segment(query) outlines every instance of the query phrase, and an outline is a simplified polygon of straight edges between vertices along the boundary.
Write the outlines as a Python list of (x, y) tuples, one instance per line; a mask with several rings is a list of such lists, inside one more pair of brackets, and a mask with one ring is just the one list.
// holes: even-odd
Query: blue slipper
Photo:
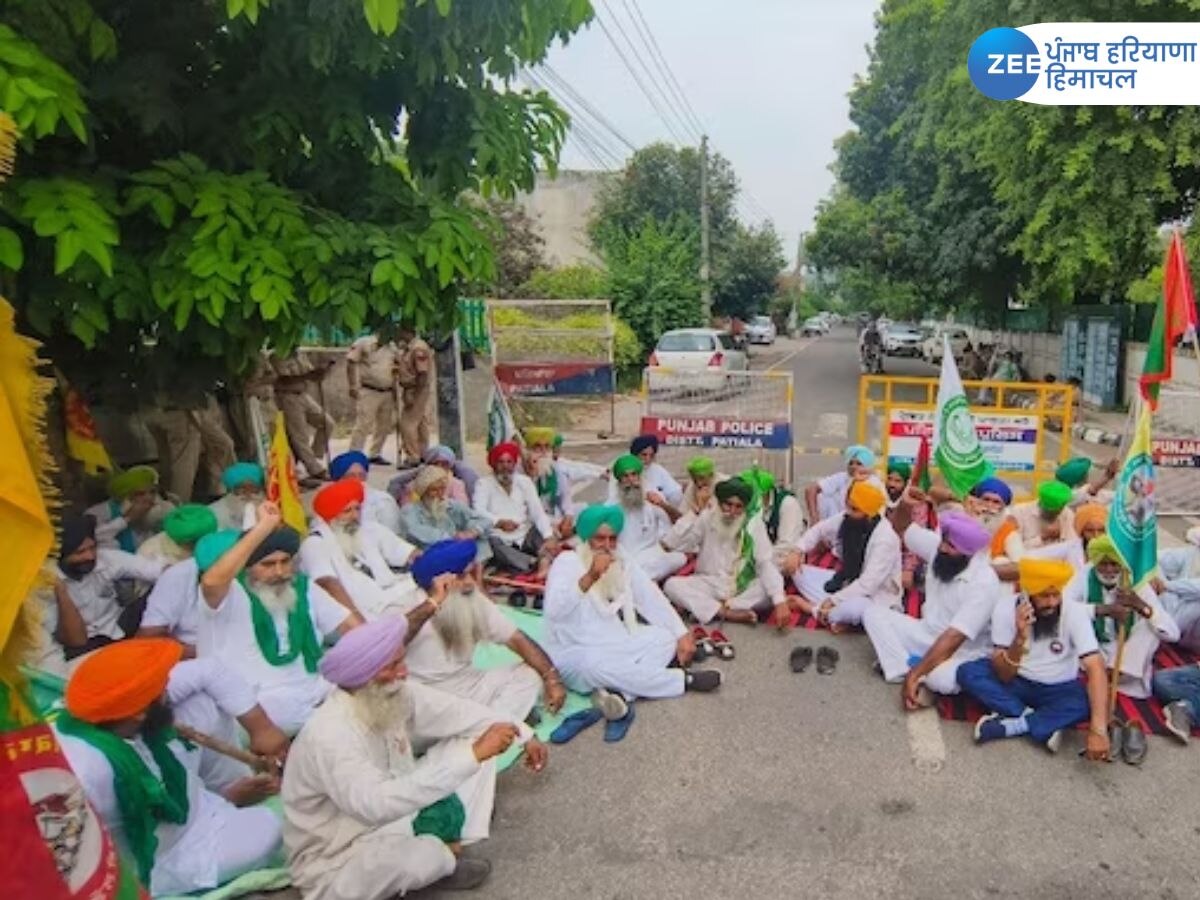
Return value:
[(624, 739), (635, 717), (635, 708), (632, 702), (628, 706), (628, 711), (623, 718), (606, 722), (604, 733), (604, 741), (611, 743), (618, 742)]
[(550, 734), (550, 741), (555, 744), (564, 744), (576, 737), (579, 733), (600, 721), (603, 717), (599, 710), (593, 707), (580, 711), (569, 716)]

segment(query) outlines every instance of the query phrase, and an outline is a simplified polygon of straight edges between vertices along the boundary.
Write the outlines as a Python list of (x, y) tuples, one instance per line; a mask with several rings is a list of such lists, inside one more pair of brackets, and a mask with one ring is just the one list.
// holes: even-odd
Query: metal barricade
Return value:
[(720, 472), (733, 475), (756, 463), (789, 485), (793, 476), (794, 397), (792, 372), (728, 372), (650, 367), (643, 371), (641, 433), (656, 434), (660, 442), (658, 461), (678, 476), (685, 472), (687, 461), (697, 455), (711, 456)]
[[(1156, 470), (1156, 482), (1157, 514), (1161, 516), (1200, 516), (1200, 411), (1200, 391), (1177, 387), (1164, 387), (1160, 389), (1158, 407), (1152, 419), (1152, 452)], [(1133, 432), (1133, 422), (1128, 422), (1125, 431), (1125, 445)]]
[[(1018, 498), (1032, 496), (1036, 483), (1047, 478), (1070, 454), (1070, 433), (1073, 416), (1075, 389), (1066, 384), (1034, 382), (963, 381), (984, 454), (1000, 477), (1013, 484)], [(857, 431), (858, 442), (878, 450), (884, 461), (912, 462), (918, 454), (921, 437), (929, 439), (931, 451), (939, 378), (864, 375), (860, 378)], [(1063, 434), (1056, 456), (1048, 450), (1046, 437), (1049, 429)]]

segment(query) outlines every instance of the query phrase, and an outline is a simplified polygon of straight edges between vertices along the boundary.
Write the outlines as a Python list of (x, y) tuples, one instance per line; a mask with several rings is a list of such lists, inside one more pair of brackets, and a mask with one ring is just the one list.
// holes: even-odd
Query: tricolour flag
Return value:
[(948, 338), (944, 335), (944, 350), (938, 390), (934, 432), (934, 457), (947, 485), (956, 497), (962, 498), (982, 479), (991, 475), (994, 470), (984, 457)]
[(1141, 394), (1152, 411), (1157, 409), (1160, 386), (1172, 379), (1174, 347), (1180, 337), (1196, 331), (1197, 325), (1196, 301), (1181, 235), (1177, 230), (1172, 237), (1164, 266), (1163, 298), (1157, 309), (1147, 347), (1147, 354), (1139, 383)]
[(519, 433), (507, 402), (497, 383), (493, 381), (488, 407), (488, 415), (487, 446), (488, 452), (497, 445), (509, 441), (519, 441)]
[(307, 533), (307, 520), (301, 500), (292, 454), (287, 438), (283, 415), (280, 411), (276, 416), (268, 460), (266, 494), (268, 499), (279, 506), (284, 523), (296, 530), (302, 535)]
[(64, 392), (64, 413), (66, 432), (66, 450), (69, 457), (81, 463), (87, 475), (96, 475), (102, 472), (112, 472), (115, 468), (99, 436), (95, 422), (85, 401), (77, 390), (68, 386)]
[(1140, 412), (1132, 442), (1118, 478), (1115, 496), (1110, 506), (1108, 532), (1126, 567), (1130, 571), (1132, 587), (1136, 588), (1146, 582), (1157, 570), (1157, 531), (1155, 481), (1155, 473), (1151, 451), (1151, 411), (1144, 405)]

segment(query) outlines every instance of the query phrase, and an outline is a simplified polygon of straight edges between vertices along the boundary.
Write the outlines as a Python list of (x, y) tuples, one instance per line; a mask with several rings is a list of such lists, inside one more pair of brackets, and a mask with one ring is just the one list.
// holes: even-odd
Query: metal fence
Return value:
[(487, 300), (487, 322), (494, 377), (507, 399), (517, 426), (548, 425), (564, 432), (615, 431), (615, 405), (614, 326), (610, 301), (602, 299), (559, 300)]
[(790, 485), (793, 475), (794, 392), (791, 372), (727, 372), (650, 367), (644, 370), (641, 432), (657, 435), (661, 443), (657, 460), (675, 475), (683, 475), (688, 460), (698, 455), (711, 456), (720, 472), (733, 475), (756, 464)]
[[(1026, 382), (964, 381), (964, 385), (984, 453), (1002, 478), (1025, 490), (1024, 496), (1032, 495), (1036, 483), (1046, 478), (1070, 453), (1070, 440), (1060, 440), (1057, 459), (1048, 450), (1046, 438), (1047, 429), (1070, 435), (1075, 389), (1069, 385)], [(938, 378), (887, 376), (862, 376), (860, 383), (857, 430), (857, 441), (878, 450), (883, 460), (912, 461), (917, 454), (922, 436), (929, 440), (931, 450)]]

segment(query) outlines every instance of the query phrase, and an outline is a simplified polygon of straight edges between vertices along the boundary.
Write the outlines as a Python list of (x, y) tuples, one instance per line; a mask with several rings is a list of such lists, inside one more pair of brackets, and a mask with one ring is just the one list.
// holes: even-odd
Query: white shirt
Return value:
[[(717, 522), (722, 513), (719, 508), (709, 508), (698, 514), (689, 512), (678, 520), (665, 540), (666, 547), (687, 552), (696, 552), (696, 574), (728, 577), (730, 590), (736, 591), (736, 582), (742, 563), (740, 537), (729, 538)], [(773, 547), (761, 518), (756, 517), (747, 524), (747, 530), (753, 542), (756, 576), (767, 596), (775, 606), (786, 601), (783, 577), (774, 562)]]
[[(868, 540), (859, 577), (847, 583), (830, 598), (836, 603), (839, 599), (852, 593), (862, 594), (882, 606), (900, 608), (902, 600), (902, 549), (900, 540), (887, 517), (881, 517)], [(802, 554), (806, 554), (822, 544), (832, 547), (837, 545), (839, 530), (846, 515), (839, 514), (822, 521), (805, 532), (795, 546)]]
[[(265, 659), (258, 645), (254, 631), (249, 597), (240, 583), (235, 581), (216, 609), (203, 600), (197, 605), (201, 613), (196, 647), (198, 658), (216, 657), (238, 674), (255, 689), (259, 701), (273, 721), (286, 733), (295, 734), (331, 687), (319, 674), (306, 672), (302, 655), (282, 666), (274, 666)], [(340, 627), (351, 613), (311, 580), (307, 586), (310, 615), (319, 640), (326, 638)], [(286, 616), (273, 615), (280, 653), (289, 651)]]
[(528, 476), (514, 472), (511, 493), (503, 489), (492, 474), (481, 478), (476, 485), (473, 504), (475, 511), (494, 525), (501, 520), (510, 520), (519, 524), (519, 528), (509, 533), (496, 528), (491, 534), (506, 543), (518, 546), (524, 542), (530, 527), (535, 527), (544, 539), (552, 536), (552, 525), (538, 494), (534, 483)]
[(926, 578), (926, 598), (920, 618), (939, 634), (950, 627), (967, 638), (964, 650), (986, 650), (991, 646), (989, 630), (993, 612), (1001, 597), (1011, 598), (1011, 593), (999, 580), (991, 564), (986, 550), (974, 555), (965, 569), (947, 584), (934, 576), (931, 566), (941, 544), (941, 534), (912, 523), (904, 533), (904, 545), (930, 566)]
[(364, 485), (365, 496), (362, 508), (362, 522), (371, 522), (379, 524), (393, 534), (398, 534), (400, 530), (401, 518), (399, 504), (389, 493), (369, 485)]
[[(437, 632), (433, 620), (428, 620), (409, 642), (405, 655), (405, 660), (410, 676), (420, 682), (437, 687), (438, 683), (473, 668), (473, 654), (469, 653), (463, 658), (452, 655)], [(485, 602), (486, 634), (483, 641), (505, 646), (519, 630), (500, 610), (495, 603)]]
[[(1136, 595), (1152, 609), (1152, 615), (1148, 620), (1135, 615), (1133, 631), (1146, 627), (1151, 628), (1159, 640), (1171, 643), (1179, 640), (1181, 633), (1176, 621), (1160, 604), (1156, 593), (1147, 583), (1135, 590)], [(1097, 604), (1089, 604), (1088, 599), (1088, 589), (1090, 574), (1094, 567), (1090, 564), (1075, 575), (1063, 591), (1063, 602), (1071, 601), (1083, 605), (1090, 620), (1095, 620)], [(1117, 621), (1109, 617), (1101, 617), (1102, 627), (1109, 643), (1115, 643), (1117, 636), (1116, 629)], [(1102, 604), (1116, 603), (1115, 596), (1116, 587), (1109, 588), (1102, 585)]]
[[(656, 491), (662, 495), (669, 505), (678, 509), (682, 506), (683, 498), (683, 489), (676, 479), (660, 463), (652, 462), (644, 467), (641, 477), (644, 488), (649, 491)], [(618, 479), (610, 477), (606, 503), (614, 505), (619, 503), (619, 490)]]
[(631, 560), (641, 552), (661, 548), (661, 544), (671, 529), (670, 519), (662, 509), (646, 501), (640, 508), (622, 507), (625, 517), (625, 524), (618, 538), (618, 546)]
[(165, 627), (170, 635), (182, 643), (195, 646), (199, 630), (200, 616), (198, 605), (201, 601), (199, 585), (200, 574), (194, 558), (189, 558), (165, 569), (150, 592), (141, 624), (142, 628)]
[(415, 551), (414, 547), (378, 523), (363, 521), (357, 536), (359, 549), (353, 560), (349, 559), (326, 524), (317, 518), (313, 520), (313, 532), (303, 541), (299, 556), (299, 567), (313, 579), (332, 578), (338, 580), (367, 620), (373, 620), (391, 612), (398, 612), (409, 605), (417, 589), (410, 575), (396, 573), (392, 570), (407, 565)]
[(256, 524), (257, 516), (253, 503), (244, 503), (231, 492), (209, 504), (209, 508), (217, 518), (218, 530), (228, 530), (243, 531), (248, 530)]
[(121, 514), (113, 512), (113, 501), (105, 501), (88, 508), (85, 514), (93, 516), (96, 522), (95, 538), (99, 547), (107, 549), (121, 549), (117, 536), (127, 528), (131, 528), (135, 545), (138, 546), (161, 529), (165, 516), (174, 509), (174, 504), (160, 498), (155, 503), (139, 526), (132, 526)]
[[(1072, 681), (1077, 678), (1080, 660), (1099, 651), (1091, 619), (1078, 603), (1061, 602), (1061, 612), (1057, 634), (1036, 639), (1031, 627), (1025, 652), (1020, 661), (1019, 676), (1038, 683), (1049, 685)], [(1008, 595), (999, 599), (994, 609), (991, 624), (992, 639), (996, 647), (1006, 650), (1016, 638), (1016, 609), (1021, 597)]]
[(190, 551), (179, 545), (164, 532), (160, 532), (147, 539), (139, 545), (136, 555), (142, 558), (158, 562), (168, 567), (190, 557)]
[[(106, 636), (117, 641), (125, 636), (117, 622), (124, 609), (118, 604), (116, 582), (122, 579), (133, 579), (153, 583), (165, 569), (165, 564), (118, 550), (99, 549), (95, 569), (78, 580), (69, 579), (60, 569), (55, 573), (63, 582), (87, 629), (87, 637)], [(57, 626), (57, 605), (48, 608), (54, 624), (47, 623), (53, 632)]]
[[(817, 501), (820, 518), (825, 519), (837, 514), (845, 512), (848, 492), (853, 480), (849, 473), (843, 469), (821, 479), (817, 483), (819, 490)], [(866, 480), (887, 497), (886, 488), (877, 475), (872, 474)]]
[[(794, 496), (789, 494), (781, 499), (779, 509), (779, 518), (775, 543), (776, 547), (791, 549), (801, 537), (804, 531), (804, 520), (803, 509), (798, 499)], [(766, 524), (774, 504), (774, 498), (770, 503), (764, 504), (763, 515), (764, 524)]]

